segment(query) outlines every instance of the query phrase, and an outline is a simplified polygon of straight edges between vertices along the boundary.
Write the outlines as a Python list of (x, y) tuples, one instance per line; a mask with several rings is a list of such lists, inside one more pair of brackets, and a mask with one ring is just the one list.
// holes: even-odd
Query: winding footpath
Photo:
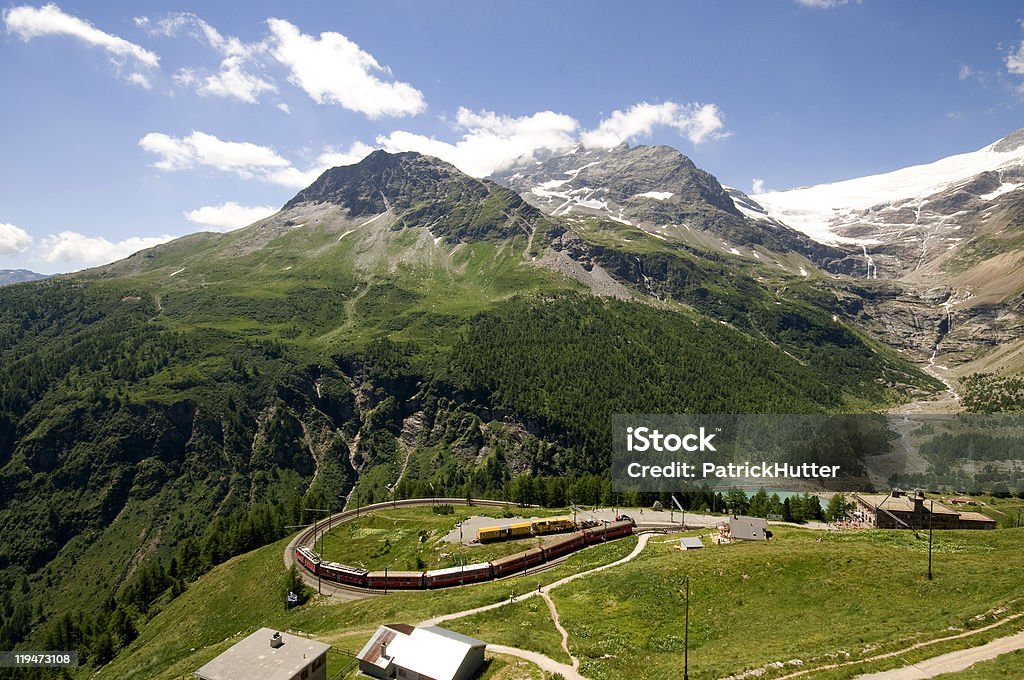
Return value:
[(643, 533), (638, 535), (638, 543), (630, 554), (620, 560), (563, 578), (537, 590), (531, 590), (519, 596), (491, 604), (462, 611), (443, 615), (421, 622), (418, 626), (430, 626), (484, 612), (489, 611), (537, 596), (542, 596), (555, 588), (573, 581), (608, 569), (629, 562), (641, 553), (650, 538), (650, 534)]
[[(980, 661), (989, 659), (1024, 647), (1024, 632), (998, 639), (984, 645), (955, 651), (928, 659), (917, 664), (878, 673), (857, 676), (854, 680), (909, 680), (921, 678), (930, 678), (943, 673), (966, 668)], [(787, 680), (829, 670), (894, 658), (899, 658), (911, 651), (945, 642), (967, 638), (983, 633), (1024, 617), (1024, 613), (1017, 613), (983, 627), (940, 638), (922, 641), (905, 648), (863, 659), (854, 660), (806, 669), (782, 676), (776, 680)], [(927, 674), (918, 674), (918, 669), (933, 663), (938, 667), (947, 664), (949, 669)], [(954, 664), (975, 658), (962, 667)]]
[(1024, 649), (1024, 631), (1014, 635), (996, 639), (980, 646), (951, 652), (927, 659), (912, 665), (886, 671), (858, 676), (855, 680), (923, 680), (945, 674), (962, 671), (980, 662), (993, 659), (1004, 654)]
[(540, 597), (546, 600), (554, 625), (562, 637), (562, 647), (571, 660), (571, 666), (556, 661), (539, 653), (506, 646), (489, 644), (488, 649), (496, 653), (512, 655), (534, 663), (545, 671), (551, 673), (559, 673), (567, 680), (588, 680), (579, 673), (579, 660), (570, 653), (568, 646), (568, 631), (561, 625), (556, 606), (549, 593), (555, 588), (628, 562), (634, 559), (643, 551), (651, 537), (650, 533), (640, 533), (638, 537), (638, 542), (629, 555), (614, 562), (563, 578), (537, 590), (528, 592), (516, 597), (479, 607), (436, 617), (419, 623), (418, 626), (430, 626), (492, 610), (534, 597)]
[(579, 662), (577, 658), (571, 654), (568, 645), (568, 631), (561, 625), (559, 615), (555, 604), (548, 593), (542, 591), (541, 596), (547, 603), (551, 617), (555, 627), (562, 637), (561, 645), (563, 650), (570, 659), (574, 669), (578, 670)]

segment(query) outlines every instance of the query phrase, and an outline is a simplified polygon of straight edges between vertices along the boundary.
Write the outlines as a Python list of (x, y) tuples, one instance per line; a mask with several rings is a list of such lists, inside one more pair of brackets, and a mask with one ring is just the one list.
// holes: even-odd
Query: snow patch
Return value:
[(170, 274), (169, 273), (169, 278), (177, 275), (185, 271), (184, 267), (180, 269)]
[(641, 197), (639, 198), (651, 198), (660, 201), (667, 200), (673, 196), (673, 192), (657, 191), (649, 191), (637, 194), (633, 198)]
[(1008, 183), (1003, 183), (994, 191), (980, 196), (982, 199), (987, 201), (1009, 192), (1017, 189), (1024, 185), (1020, 183), (1016, 184)]
[(961, 183), (985, 171), (996, 171), (1024, 163), (1024, 145), (1010, 151), (995, 151), (998, 141), (977, 151), (947, 157), (928, 164), (912, 166), (886, 173), (826, 184), (758, 194), (751, 197), (767, 209), (770, 214), (822, 243), (843, 243), (864, 244), (867, 240), (842, 237), (832, 231), (832, 224), (857, 212), (881, 205), (905, 200), (918, 201)]

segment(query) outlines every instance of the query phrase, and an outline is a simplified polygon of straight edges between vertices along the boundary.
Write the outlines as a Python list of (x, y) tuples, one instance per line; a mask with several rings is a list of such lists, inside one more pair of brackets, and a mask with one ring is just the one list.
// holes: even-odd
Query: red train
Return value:
[(313, 550), (305, 546), (296, 547), (295, 560), (308, 570), (326, 580), (371, 589), (412, 589), (439, 588), (489, 580), (527, 571), (531, 567), (557, 558), (587, 546), (633, 534), (634, 523), (629, 520), (607, 523), (562, 536), (541, 547), (531, 548), (520, 553), (497, 559), (490, 562), (420, 572), (398, 571), (374, 571), (321, 560)]

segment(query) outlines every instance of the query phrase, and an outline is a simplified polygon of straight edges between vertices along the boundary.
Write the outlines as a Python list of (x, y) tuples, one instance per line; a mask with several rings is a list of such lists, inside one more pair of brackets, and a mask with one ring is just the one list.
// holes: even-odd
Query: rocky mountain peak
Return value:
[(1009, 152), (1017, 149), (1024, 145), (1024, 127), (1011, 133), (994, 144), (991, 150), (998, 152)]
[(624, 143), (610, 149), (589, 149), (578, 147), (569, 152), (537, 162), (522, 163), (494, 176), (495, 180), (521, 193), (527, 201), (554, 215), (600, 213), (614, 214), (621, 222), (630, 223), (641, 221), (668, 223), (680, 222), (679, 208), (710, 207), (739, 218), (739, 213), (724, 189), (711, 174), (699, 169), (687, 156), (668, 146), (631, 146)]
[(436, 158), (413, 152), (392, 154), (378, 149), (356, 164), (332, 168), (326, 171), (308, 187), (302, 190), (284, 206), (285, 210), (304, 204), (330, 203), (347, 207), (351, 217), (380, 214), (387, 210), (408, 208), (417, 203), (437, 201), (483, 200), (490, 191), (485, 183), (467, 176), (452, 165)]

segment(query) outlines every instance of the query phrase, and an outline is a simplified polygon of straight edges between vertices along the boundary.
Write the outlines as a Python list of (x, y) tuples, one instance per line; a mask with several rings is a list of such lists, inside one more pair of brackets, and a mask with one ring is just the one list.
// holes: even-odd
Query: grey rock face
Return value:
[(536, 162), (528, 161), (495, 175), (492, 179), (522, 194), (526, 201), (552, 216), (596, 217), (635, 226), (663, 237), (680, 228), (704, 233), (722, 240), (726, 246), (760, 246), (778, 252), (797, 252), (825, 268), (840, 271), (847, 266), (840, 263), (849, 255), (844, 249), (820, 244), (764, 214), (763, 218), (750, 217), (737, 207), (737, 200), (754, 212), (765, 212), (743, 193), (724, 188), (714, 176), (700, 169), (682, 153), (668, 146), (630, 146), (623, 144), (610, 150), (581, 148)]
[(344, 207), (351, 218), (378, 215), (390, 211), (403, 224), (429, 227), (433, 233), (451, 240), (491, 238), (506, 238), (519, 233), (530, 234), (541, 213), (524, 202), (517, 194), (489, 180), (478, 180), (466, 175), (453, 166), (438, 159), (413, 152), (394, 154), (376, 150), (359, 163), (327, 170), (313, 183), (284, 205), (283, 211), (314, 205), (331, 204)]

